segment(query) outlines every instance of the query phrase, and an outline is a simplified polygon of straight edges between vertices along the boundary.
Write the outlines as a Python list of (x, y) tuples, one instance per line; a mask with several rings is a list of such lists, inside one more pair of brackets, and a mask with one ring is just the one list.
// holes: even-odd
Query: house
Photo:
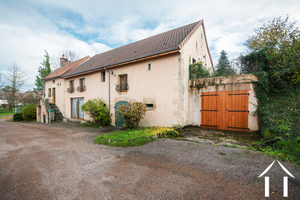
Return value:
[[(55, 103), (62, 114), (64, 118), (74, 120), (91, 120), (90, 116), (80, 110), (80, 106), (89, 99), (96, 98), (102, 98), (110, 109), (112, 116), (112, 124), (122, 126), (115, 118), (115, 111), (119, 105), (129, 102), (143, 102), (147, 107), (146, 117), (140, 123), (141, 126), (168, 126), (179, 125), (181, 126), (190, 124), (189, 113), (189, 64), (202, 61), (204, 66), (214, 72), (213, 64), (207, 42), (203, 19), (201, 20), (136, 42), (96, 55), (67, 70), (57, 70), (45, 78), (45, 98), (51, 103)], [(42, 121), (39, 117), (38, 121)]]
[(8, 102), (6, 98), (4, 93), (0, 91), (0, 108), (7, 108), (8, 106)]
[(66, 102), (65, 95), (66, 81), (62, 76), (83, 62), (90, 58), (90, 56), (86, 56), (78, 60), (72, 62), (68, 61), (68, 59), (64, 57), (64, 53), (60, 59), (60, 68), (57, 69), (53, 72), (44, 78), (43, 81), (45, 81), (45, 87), (41, 93), (42, 96), (43, 94), (45, 99), (37, 101), (37, 121), (40, 122), (48, 123), (49, 121), (49, 110), (53, 109), (55, 110), (56, 108), (57, 115), (61, 115), (66, 116), (65, 106), (66, 106), (65, 100)]

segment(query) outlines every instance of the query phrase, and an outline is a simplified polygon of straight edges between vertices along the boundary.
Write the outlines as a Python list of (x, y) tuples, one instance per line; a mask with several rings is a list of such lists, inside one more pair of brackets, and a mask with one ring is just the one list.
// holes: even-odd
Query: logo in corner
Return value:
[[(274, 160), (264, 171), (262, 174), (260, 174), (258, 178), (259, 178), (265, 175), (272, 167), (275, 162), (279, 162), (278, 163), (285, 173), (289, 175), (290, 177), (295, 178), (281, 163), (277, 160)], [(284, 176), (283, 179), (283, 197), (288, 197), (288, 176)], [(265, 197), (269, 197), (269, 176), (265, 176)]]

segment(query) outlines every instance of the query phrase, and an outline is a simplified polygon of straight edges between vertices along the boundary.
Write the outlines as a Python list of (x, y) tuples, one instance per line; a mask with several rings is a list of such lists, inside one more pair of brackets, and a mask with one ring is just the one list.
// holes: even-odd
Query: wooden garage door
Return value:
[(248, 91), (227, 91), (225, 92), (203, 92), (201, 95), (201, 127), (211, 129), (215, 129), (237, 131), (248, 131), (248, 97), (249, 95)]

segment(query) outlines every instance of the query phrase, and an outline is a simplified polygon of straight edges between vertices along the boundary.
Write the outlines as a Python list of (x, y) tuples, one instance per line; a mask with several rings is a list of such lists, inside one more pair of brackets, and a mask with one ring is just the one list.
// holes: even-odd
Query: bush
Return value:
[(140, 120), (144, 118), (142, 117), (145, 116), (146, 110), (146, 106), (141, 102), (136, 102), (132, 103), (128, 103), (127, 105), (123, 105), (119, 106), (117, 111), (123, 118), (125, 122), (124, 128), (129, 128), (131, 129), (135, 127), (138, 127), (139, 125)]
[(13, 121), (23, 121), (24, 119), (22, 115), (22, 113), (15, 113), (13, 116)]
[(104, 102), (102, 99), (98, 98), (97, 99), (93, 99), (89, 100), (84, 104), (82, 105), (81, 109), (86, 112), (94, 119), (94, 123), (103, 126), (110, 125), (111, 121), (111, 119), (109, 115), (109, 111), (108, 107), (106, 107)]
[(22, 115), (24, 119), (24, 120), (28, 120), (28, 121), (32, 120), (36, 120), (36, 104), (29, 104), (25, 106), (22, 111)]

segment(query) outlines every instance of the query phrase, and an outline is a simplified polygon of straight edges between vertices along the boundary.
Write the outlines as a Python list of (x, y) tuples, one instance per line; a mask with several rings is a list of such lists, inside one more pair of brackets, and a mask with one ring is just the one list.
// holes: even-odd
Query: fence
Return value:
[(0, 108), (0, 113), (9, 113), (14, 112), (13, 109), (5, 108)]

